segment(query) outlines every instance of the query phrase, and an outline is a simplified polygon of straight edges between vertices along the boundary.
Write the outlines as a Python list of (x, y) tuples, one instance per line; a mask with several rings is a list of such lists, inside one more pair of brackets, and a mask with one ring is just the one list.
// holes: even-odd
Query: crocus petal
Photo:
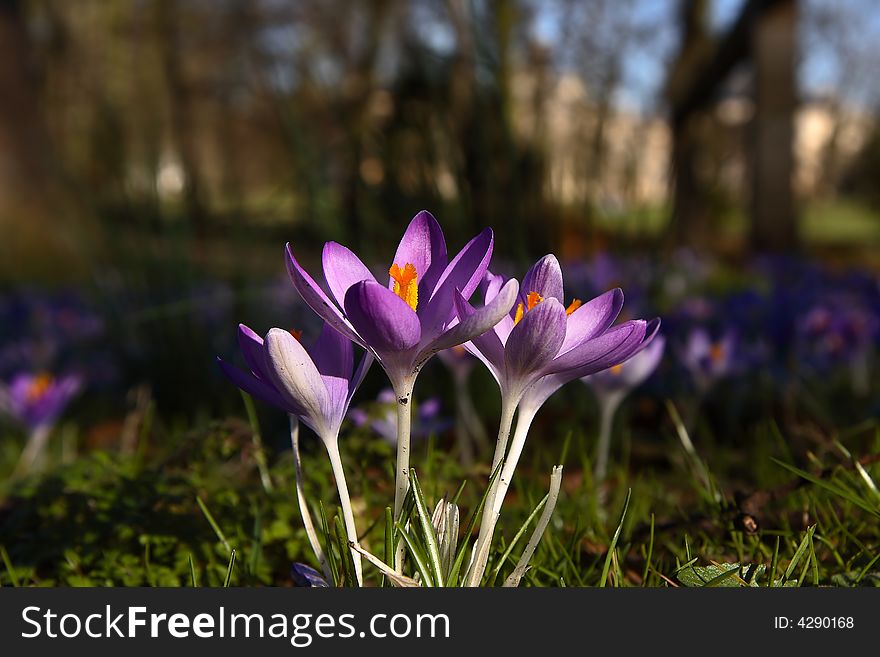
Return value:
[(581, 373), (571, 378), (579, 378), (602, 370), (624, 361), (637, 351), (645, 337), (647, 324), (644, 320), (632, 320), (614, 327), (595, 338), (584, 342), (553, 360), (545, 369), (546, 374), (561, 372)]
[(467, 299), (471, 297), (484, 276), (493, 251), (494, 237), (491, 229), (487, 228), (469, 241), (447, 266), (440, 278), (422, 316), (422, 324), (426, 340), (431, 340), (446, 328), (446, 324), (455, 316), (453, 297), (456, 289), (460, 290), (463, 297)]
[(400, 352), (407, 350), (418, 344), (421, 337), (421, 329), (418, 316), (406, 302), (387, 288), (375, 282), (363, 281), (351, 287), (346, 294), (344, 306), (347, 315), (352, 324), (368, 345), (374, 349), (378, 354)]
[(537, 305), (526, 314), (511, 332), (504, 350), (506, 374), (509, 378), (529, 376), (545, 367), (556, 355), (564, 340), (566, 321), (565, 309), (559, 301), (554, 298), (550, 298)]
[(353, 252), (343, 245), (331, 241), (325, 244), (322, 253), (322, 264), (325, 279), (333, 296), (341, 307), (344, 303), (345, 294), (349, 287), (362, 280), (376, 280), (372, 273)]
[(307, 350), (319, 373), (323, 376), (331, 376), (348, 380), (351, 376), (354, 361), (352, 343), (329, 325), (325, 323), (319, 337), (313, 346)]
[[(517, 281), (511, 279), (492, 300), (489, 304), (477, 309), (472, 309), (459, 291), (455, 290), (455, 298), (456, 308), (461, 307), (464, 312), (459, 315), (459, 322), (434, 341), (426, 351), (421, 353), (416, 362), (420, 362), (437, 351), (455, 346), (479, 337), (488, 332), (492, 333), (491, 329), (495, 326), (502, 317), (506, 316), (517, 297), (518, 287)], [(500, 347), (497, 337), (493, 333), (494, 338)]]
[(601, 334), (611, 326), (621, 311), (624, 301), (623, 291), (618, 288), (601, 295), (582, 305), (570, 315), (568, 319), (566, 337), (560, 352), (565, 353), (574, 347)]
[(330, 400), (327, 389), (313, 361), (302, 345), (289, 332), (282, 329), (275, 328), (270, 330), (266, 337), (265, 342), (268, 373), (282, 397), (302, 407), (304, 413), (318, 427), (325, 426), (330, 410)]
[[(402, 268), (408, 263), (414, 266), (418, 275), (418, 285), (421, 298), (429, 299), (439, 279), (447, 265), (447, 253), (444, 235), (436, 219), (428, 211), (420, 211), (411, 221), (400, 241), (392, 263)], [(389, 283), (389, 287), (393, 287), (393, 278)]]
[(505, 280), (503, 276), (494, 274), (491, 271), (487, 270), (482, 281), (484, 304), (489, 304), (500, 291), (505, 284)]
[(364, 341), (354, 331), (335, 304), (330, 300), (320, 287), (299, 264), (293, 254), (289, 243), (286, 247), (286, 264), (289, 275), (295, 287), (305, 302), (323, 319), (341, 333), (357, 344), (365, 346)]
[[(483, 334), (462, 345), (472, 355), (481, 360), (499, 384), (501, 384), (504, 367), (504, 347), (494, 330), (490, 330)], [(459, 318), (466, 318), (477, 312), (456, 290), (456, 307)]]
[(299, 414), (303, 411), (299, 406), (293, 405), (287, 400), (283, 399), (276, 389), (269, 383), (265, 382), (225, 361), (218, 358), (218, 363), (221, 369), (234, 385), (254, 397), (266, 403), (291, 413)]
[(554, 298), (563, 303), (564, 299), (562, 269), (557, 259), (553, 254), (548, 254), (536, 262), (529, 270), (523, 279), (521, 290), (523, 298), (531, 292), (535, 292), (545, 299)]
[(350, 403), (353, 396), (365, 377), (370, 367), (374, 361), (373, 355), (367, 350), (362, 358), (353, 375), (349, 382), (349, 387), (346, 402), (346, 408)]
[(265, 370), (265, 361), (263, 339), (247, 326), (239, 323), (238, 340), (239, 346), (246, 363), (252, 372), (259, 378), (267, 380), (268, 376)]
[(340, 413), (344, 413), (353, 365), (353, 350), (352, 343), (329, 325), (325, 323), (320, 336), (312, 348), (308, 351), (324, 383), (330, 398), (330, 406), (342, 420)]

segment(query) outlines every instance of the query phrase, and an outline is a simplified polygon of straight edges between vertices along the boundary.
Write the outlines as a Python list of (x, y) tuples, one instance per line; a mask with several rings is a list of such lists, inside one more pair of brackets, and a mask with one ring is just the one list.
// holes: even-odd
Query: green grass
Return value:
[[(847, 449), (802, 450), (770, 425), (756, 427), (745, 446), (714, 445), (698, 431), (692, 438), (718, 495), (707, 494), (706, 481), (696, 475), (671, 422), (654, 433), (633, 439), (625, 426), (616, 461), (606, 484), (598, 487), (589, 474), (594, 432), (586, 423), (575, 427), (566, 445), (562, 432), (554, 437), (541, 428), (530, 439), (512, 486), (486, 572), (488, 581), (499, 583), (513, 570), (525, 527), (546, 495), (547, 477), (554, 462), (564, 461), (565, 475), (557, 509), (520, 586), (880, 586), (880, 504), (876, 492), (880, 438), (876, 425), (863, 424), (846, 434)], [(265, 487), (247, 420), (235, 418), (181, 431), (162, 448), (154, 447), (143, 454), (92, 452), (5, 489), (0, 502), (0, 584), (25, 586), (140, 585), (160, 586), (289, 585), (291, 561), (313, 562), (295, 503), (292, 460), (288, 452), (269, 450)], [(412, 454), (425, 504), (414, 505), (409, 538), (425, 553), (425, 573), (438, 577), (436, 546), (429, 543), (425, 520), (440, 497), (459, 495), (463, 532), (489, 478), (484, 465), (468, 471), (457, 464), (444, 447), (420, 443)], [(393, 496), (392, 448), (357, 433), (343, 438), (342, 448), (363, 546), (376, 556), (386, 554), (386, 508)], [(318, 501), (327, 513), (323, 523), (341, 577), (350, 569), (344, 534), (334, 533), (336, 506), (329, 466), (316, 441), (304, 440), (305, 485), (317, 513)], [(379, 586), (380, 572), (365, 563), (367, 585)], [(745, 514), (758, 524), (753, 532)]]

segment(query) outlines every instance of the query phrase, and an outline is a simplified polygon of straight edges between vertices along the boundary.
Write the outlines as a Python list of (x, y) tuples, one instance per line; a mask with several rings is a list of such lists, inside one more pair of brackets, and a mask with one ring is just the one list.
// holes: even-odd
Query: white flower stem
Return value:
[(493, 508), (496, 522), (511, 482), (529, 432), (532, 423), (539, 408), (529, 406), (520, 407), (516, 426), (510, 448), (499, 478)]
[(616, 413), (623, 399), (623, 395), (612, 394), (600, 398), (600, 420), (599, 435), (594, 466), (594, 477), (596, 486), (600, 484), (606, 479), (608, 466), (611, 440)]
[(557, 502), (561, 485), (563, 465), (553, 466), (547, 501), (537, 525), (526, 546), (514, 570), (504, 583), (503, 587), (517, 587), (526, 571), (529, 563), (550, 521)]
[(49, 425), (40, 425), (32, 431), (28, 437), (26, 445), (20, 456), (19, 460), (12, 476), (14, 478), (27, 474), (41, 465), (47, 443), (50, 436), (52, 427)]
[(298, 504), (303, 522), (310, 545), (319, 563), (326, 581), (332, 585), (333, 577), (325, 554), (320, 543), (308, 506), (304, 490), (302, 467), (299, 445), (299, 422), (296, 416), (290, 414), (290, 434), (295, 466), (295, 484)]
[[(345, 527), (349, 542), (358, 544), (358, 536), (348, 489), (338, 447), (338, 440), (335, 436), (330, 439), (323, 441), (326, 447), (335, 479), (342, 509)], [(361, 556), (356, 549), (351, 548), (358, 586), (363, 586)]]
[[(482, 516), (480, 529), (466, 581), (466, 585), (470, 587), (478, 586), (486, 566), (489, 548), (496, 521), (494, 510), (496, 493), (498, 489), (499, 477), (494, 482), (487, 496)], [(494, 473), (504, 458), (517, 405), (514, 397), (505, 395), (502, 399), (501, 417), (495, 451), (490, 472)]]
[(398, 521), (409, 484), (410, 437), (411, 429), (411, 395), (408, 391), (402, 395), (396, 392), (397, 398), (397, 453), (394, 506), (394, 518)]
[[(394, 521), (400, 520), (404, 500), (409, 488), (410, 447), (412, 412), (412, 391), (415, 380), (415, 375), (394, 386), (397, 409), (397, 451), (394, 506)], [(402, 539), (397, 545), (394, 562), (395, 568), (401, 574), (406, 547)]]

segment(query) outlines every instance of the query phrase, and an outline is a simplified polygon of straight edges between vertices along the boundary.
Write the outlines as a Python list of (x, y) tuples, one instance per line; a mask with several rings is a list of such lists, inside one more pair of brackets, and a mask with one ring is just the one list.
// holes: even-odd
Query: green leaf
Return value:
[(494, 583), (502, 567), (509, 557), (517, 543), (543, 508), (549, 497), (548, 493), (535, 507), (525, 521), (521, 526), (499, 560), (489, 579), (490, 583)]
[(742, 566), (738, 563), (724, 563), (705, 566), (686, 565), (675, 572), (675, 576), (678, 581), (688, 587), (738, 587), (749, 586), (743, 578), (737, 576), (741, 572)]
[[(385, 508), (385, 562), (390, 564), (394, 562), (395, 542), (395, 533), (392, 508), (390, 506)], [(382, 585), (384, 588), (388, 583), (387, 581), (383, 576)]]
[(443, 569), (440, 555), (438, 539), (432, 523), (432, 517), (428, 510), (427, 506), (415, 469), (410, 469), (410, 476), (411, 490), (413, 490), (418, 519), (424, 543), (427, 547), (427, 558), (432, 574), (432, 578), (436, 586), (443, 587)]
[(431, 576), (431, 572), (427, 562), (427, 558), (423, 550), (417, 544), (409, 533), (402, 525), (398, 523), (397, 528), (399, 534), (405, 542), (420, 574), (422, 578), (422, 585), (428, 587), (433, 587), (434, 583)]
[(332, 547), (334, 543), (330, 530), (325, 508), (322, 501), (319, 500), (319, 514), (321, 521), (322, 530), (327, 548), (326, 555), (335, 586), (339, 586), (341, 581), (341, 575), (340, 566), (335, 553)]
[(339, 556), (343, 569), (346, 585), (351, 586), (357, 586), (357, 577), (352, 554), (349, 545), (350, 541), (356, 539), (356, 537), (348, 537), (342, 520), (339, 513), (334, 516), (336, 543), (339, 550)]
[(486, 488), (477, 506), (471, 515), (462, 537), (454, 562), (447, 579), (447, 584), (456, 584), (460, 570), (470, 542), (470, 538), (476, 523), (477, 519), (480, 515), (485, 505), (489, 493), (495, 481), (500, 474), (503, 464), (503, 460), (498, 465), (487, 483)]

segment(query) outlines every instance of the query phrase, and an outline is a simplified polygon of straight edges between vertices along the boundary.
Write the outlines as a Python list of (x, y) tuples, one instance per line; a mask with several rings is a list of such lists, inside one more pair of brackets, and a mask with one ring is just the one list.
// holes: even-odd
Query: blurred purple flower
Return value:
[(35, 374), (27, 373), (18, 373), (8, 385), (3, 387), (0, 397), (4, 410), (12, 417), (20, 422), (33, 432), (50, 427), (55, 423), (70, 402), (82, 388), (82, 379), (77, 375), (67, 375), (56, 378), (46, 373)]
[(653, 374), (661, 361), (665, 348), (665, 336), (658, 335), (641, 351), (624, 362), (602, 371), (580, 379), (591, 388), (600, 400), (618, 397), (623, 398)]
[[(358, 427), (368, 426), (390, 444), (395, 446), (397, 441), (396, 420), (396, 395), (392, 389), (386, 388), (380, 392), (375, 402), (369, 404), (367, 408), (359, 407), (351, 410), (348, 415), (349, 419)], [(411, 438), (415, 440), (424, 439), (448, 429), (452, 424), (450, 420), (442, 415), (442, 404), (438, 398), (432, 397), (418, 403), (415, 407), (415, 416), (411, 430)]]
[(654, 373), (662, 358), (665, 348), (665, 337), (659, 334), (642, 350), (623, 363), (581, 379), (585, 383), (593, 390), (599, 403), (600, 411), (600, 424), (594, 472), (597, 481), (602, 481), (606, 475), (614, 417), (619, 406), (629, 393)]
[(734, 372), (737, 364), (735, 360), (738, 342), (734, 333), (729, 330), (723, 333), (719, 339), (713, 340), (705, 329), (695, 328), (690, 332), (684, 345), (680, 352), (681, 361), (691, 375), (698, 389), (704, 394), (716, 382)]

